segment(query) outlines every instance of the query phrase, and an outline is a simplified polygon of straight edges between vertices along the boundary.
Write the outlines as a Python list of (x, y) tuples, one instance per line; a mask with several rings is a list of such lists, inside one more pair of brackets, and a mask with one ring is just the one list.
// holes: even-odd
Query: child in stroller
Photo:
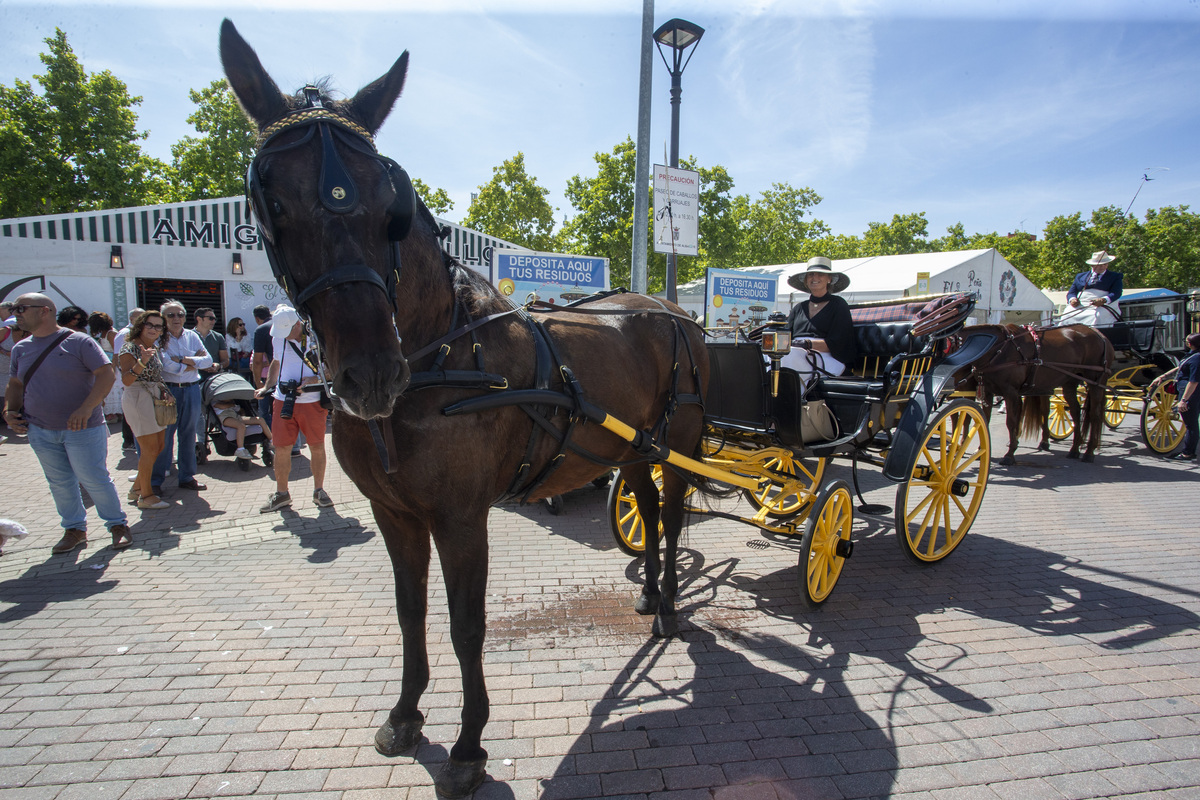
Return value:
[(261, 418), (256, 417), (254, 387), (243, 377), (235, 373), (220, 373), (214, 375), (205, 382), (202, 389), (205, 438), (202, 446), (198, 442), (198, 463), (207, 463), (210, 441), (218, 454), (224, 456), (234, 456), (240, 469), (247, 471), (258, 445), (262, 446), (262, 459), (265, 466), (272, 466), (273, 453), (269, 445), (271, 433)]
[(245, 447), (245, 438), (249, 425), (257, 425), (269, 443), (271, 439), (270, 429), (265, 420), (258, 416), (243, 415), (243, 410), (235, 400), (222, 400), (214, 402), (212, 406), (223, 428), (232, 429), (235, 434), (237, 449), (234, 454), (238, 459), (250, 460), (254, 457)]

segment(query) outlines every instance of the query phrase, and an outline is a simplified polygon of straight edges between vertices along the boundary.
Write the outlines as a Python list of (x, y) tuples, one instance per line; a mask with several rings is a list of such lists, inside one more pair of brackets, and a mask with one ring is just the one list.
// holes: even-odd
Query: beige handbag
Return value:
[(153, 386), (147, 386), (147, 390), (152, 394), (156, 423), (165, 427), (176, 424), (178, 415), (174, 398), (165, 385), (160, 383)]
[(824, 400), (810, 400), (801, 403), (801, 437), (804, 444), (832, 440), (838, 437), (838, 424), (835, 416)]

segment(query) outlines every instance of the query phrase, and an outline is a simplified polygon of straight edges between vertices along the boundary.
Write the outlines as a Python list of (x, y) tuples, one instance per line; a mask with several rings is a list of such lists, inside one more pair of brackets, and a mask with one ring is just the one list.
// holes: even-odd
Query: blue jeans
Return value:
[(28, 425), (28, 440), (41, 465), (47, 480), (64, 529), (71, 528), (87, 531), (86, 511), (80, 490), (81, 484), (95, 502), (96, 511), (108, 528), (128, 522), (115, 486), (107, 468), (107, 426), (102, 425), (78, 431), (54, 430)]
[[(1185, 435), (1183, 440), (1181, 453), (1193, 457), (1197, 455), (1197, 446), (1200, 439), (1200, 392), (1194, 392), (1188, 403), (1188, 410), (1180, 412), (1180, 417), (1185, 426)], [(1187, 384), (1179, 384), (1180, 395)]]
[(266, 421), (268, 428), (270, 428), (272, 422), (273, 406), (273, 393), (258, 399), (258, 413), (261, 418)]
[(188, 385), (165, 384), (175, 399), (177, 411), (177, 423), (167, 427), (165, 433), (165, 446), (155, 461), (151, 478), (152, 486), (160, 487), (173, 459), (176, 441), (178, 442), (178, 478), (181, 485), (194, 479), (197, 470), (196, 449), (197, 432), (201, 409), (201, 394), (199, 381)]

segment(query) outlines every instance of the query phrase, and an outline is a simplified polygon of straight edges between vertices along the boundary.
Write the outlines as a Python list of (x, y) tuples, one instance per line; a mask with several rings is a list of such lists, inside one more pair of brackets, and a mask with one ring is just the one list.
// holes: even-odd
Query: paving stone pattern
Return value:
[[(797, 542), (723, 519), (695, 522), (682, 545), (681, 636), (666, 642), (649, 637), (650, 621), (630, 610), (639, 588), (638, 564), (615, 549), (605, 514), (605, 491), (589, 487), (566, 496), (561, 517), (540, 506), (492, 511), (486, 669), (491, 701), (488, 778), (476, 798), (635, 798), (746, 800), (785, 798), (985, 798), (1200, 797), (1200, 575), (1195, 517), (1196, 467), (1155, 459), (1139, 443), (1134, 420), (1106, 435), (1100, 459), (1090, 466), (1022, 447), (1016, 468), (995, 466), (980, 518), (960, 549), (942, 564), (920, 568), (902, 556), (889, 517), (857, 517), (856, 548), (830, 601), (815, 613), (798, 604)], [(374, 752), (371, 737), (398, 697), (402, 656), (389, 562), (367, 505), (333, 463), (328, 487), (337, 507), (316, 509), (305, 457), (294, 459), (293, 510), (259, 515), (273, 481), (259, 462), (246, 474), (215, 454), (200, 476), (211, 488), (200, 495), (165, 486), (172, 509), (130, 513), (135, 547), (116, 554), (92, 510), (88, 548), (53, 557), (58, 521), (35, 459), (19, 436), (0, 447), (1, 515), (23, 521), (33, 533), (0, 557), (0, 800), (147, 800), (190, 797), (433, 799), (432, 778), (456, 737), (461, 695), (440, 574), (433, 568), (428, 629), (433, 678), (424, 699), (427, 738), (413, 754), (389, 759)], [(863, 475), (868, 501), (891, 504), (896, 490), (868, 468)], [(113, 435), (110, 456), (122, 496), (133, 464)], [(1002, 415), (993, 425), (993, 441), (1003, 442)], [(849, 478), (848, 468), (834, 466), (828, 476)]]

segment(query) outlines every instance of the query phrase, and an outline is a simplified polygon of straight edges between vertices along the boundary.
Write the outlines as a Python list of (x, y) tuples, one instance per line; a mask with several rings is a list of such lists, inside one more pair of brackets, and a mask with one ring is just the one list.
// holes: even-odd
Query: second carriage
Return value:
[[(953, 396), (957, 377), (994, 344), (993, 335), (980, 332), (951, 340), (974, 305), (968, 296), (955, 296), (931, 326), (903, 316), (926, 304), (885, 305), (856, 310), (855, 336), (859, 358), (850, 375), (819, 378), (802, 393), (798, 373), (778, 367), (791, 339), (786, 330), (767, 328), (759, 342), (715, 342), (708, 344), (711, 372), (705, 407), (704, 465), (717, 470), (716, 481), (739, 489), (755, 510), (746, 517), (689, 504), (694, 514), (736, 519), (769, 532), (800, 537), (799, 580), (802, 601), (811, 608), (828, 600), (854, 547), (851, 537), (854, 505), (850, 484), (843, 480), (826, 480), (826, 468), (832, 458), (850, 458), (853, 490), (858, 494), (858, 464), (878, 465), (886, 478), (898, 484), (893, 516), (901, 549), (910, 560), (925, 565), (941, 561), (959, 546), (979, 513), (988, 480), (991, 443), (985, 416), (974, 400)], [(611, 485), (607, 513), (619, 548), (632, 556), (645, 552), (645, 531), (633, 495), (619, 478)]]
[[(1122, 318), (1110, 325), (1096, 328), (1110, 340), (1117, 355), (1117, 363), (1107, 383), (1105, 425), (1115, 431), (1130, 414), (1138, 415), (1142, 439), (1150, 450), (1161, 455), (1170, 454), (1180, 446), (1184, 435), (1184, 426), (1175, 407), (1176, 397), (1171, 383), (1155, 380), (1177, 367), (1186, 350), (1184, 342), (1188, 333), (1200, 331), (1200, 292), (1185, 296), (1159, 290), (1150, 290), (1121, 301)], [(1061, 392), (1052, 397), (1047, 424), (1051, 438), (1061, 440), (1071, 436), (1074, 429)]]

